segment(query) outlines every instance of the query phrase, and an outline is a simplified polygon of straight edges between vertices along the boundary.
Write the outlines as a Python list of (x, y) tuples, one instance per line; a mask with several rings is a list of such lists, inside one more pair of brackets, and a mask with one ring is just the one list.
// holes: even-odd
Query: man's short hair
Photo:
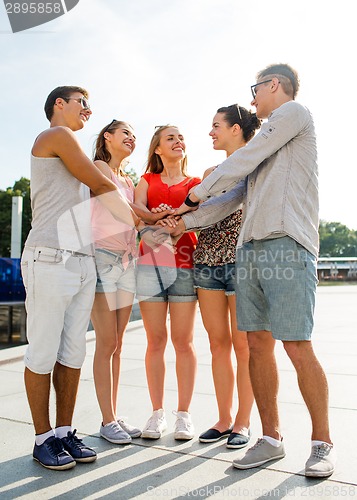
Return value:
[(257, 74), (257, 81), (268, 76), (276, 76), (279, 80), (285, 93), (294, 99), (295, 99), (299, 89), (300, 83), (297, 71), (287, 64), (273, 64), (268, 66)]
[(51, 121), (54, 111), (54, 105), (57, 98), (61, 98), (68, 99), (72, 94), (77, 92), (82, 93), (84, 97), (88, 99), (88, 91), (82, 87), (76, 86), (61, 86), (54, 89), (48, 96), (46, 100), (44, 108), (47, 119)]

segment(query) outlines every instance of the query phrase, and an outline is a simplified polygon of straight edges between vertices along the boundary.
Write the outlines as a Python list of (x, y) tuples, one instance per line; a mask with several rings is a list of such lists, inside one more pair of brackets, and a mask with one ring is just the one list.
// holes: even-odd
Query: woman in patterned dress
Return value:
[[(250, 416), (254, 398), (249, 375), (249, 350), (246, 332), (238, 331), (236, 314), (235, 279), (235, 254), (242, 217), (242, 210), (240, 209), (216, 224), (200, 232), (197, 248), (194, 254), (194, 277), (203, 323), (208, 333), (212, 358), (212, 370), (219, 415), (217, 422), (199, 437), (200, 442), (209, 443), (228, 437), (227, 448), (242, 448), (248, 444), (250, 437)], [(260, 126), (260, 121), (255, 114), (236, 104), (219, 108), (213, 119), (211, 134), (214, 150), (223, 150), (229, 156), (238, 149), (245, 146)], [(232, 409), (235, 378), (237, 382), (239, 407), (235, 419), (232, 419)], [(237, 359), (237, 376), (235, 376), (231, 356), (232, 345)], [(204, 178), (215, 168), (205, 171)]]

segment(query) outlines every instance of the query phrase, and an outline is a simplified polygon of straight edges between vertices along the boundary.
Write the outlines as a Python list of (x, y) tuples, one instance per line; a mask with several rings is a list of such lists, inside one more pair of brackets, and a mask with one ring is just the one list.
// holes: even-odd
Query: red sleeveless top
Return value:
[[(164, 247), (157, 252), (151, 252), (148, 246), (142, 242), (140, 244), (140, 254), (139, 265), (154, 265), (183, 268), (193, 268), (193, 260), (192, 255), (196, 247), (197, 241), (197, 237), (194, 231), (183, 235), (178, 241), (175, 247), (177, 252), (173, 256), (171, 251)], [(178, 208), (184, 201), (188, 193), (192, 188), (200, 183), (201, 179), (197, 177), (189, 177), (177, 184), (170, 186), (162, 182), (160, 174), (147, 173), (142, 176), (148, 183), (147, 204), (149, 210), (157, 207), (162, 203), (170, 205), (174, 208)]]

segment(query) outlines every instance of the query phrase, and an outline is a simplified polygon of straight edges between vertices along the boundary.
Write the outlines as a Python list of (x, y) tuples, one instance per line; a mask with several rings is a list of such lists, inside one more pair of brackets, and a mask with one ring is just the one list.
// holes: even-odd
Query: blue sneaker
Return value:
[(92, 462), (97, 459), (97, 455), (95, 451), (89, 447), (84, 444), (81, 439), (80, 439), (75, 435), (77, 430), (76, 429), (72, 432), (68, 432), (66, 437), (62, 438), (61, 441), (65, 450), (71, 455), (76, 462)]
[(33, 458), (46, 468), (54, 470), (65, 470), (73, 468), (76, 464), (73, 458), (70, 454), (65, 451), (61, 440), (55, 436), (51, 436), (41, 445), (35, 444), (33, 452)]

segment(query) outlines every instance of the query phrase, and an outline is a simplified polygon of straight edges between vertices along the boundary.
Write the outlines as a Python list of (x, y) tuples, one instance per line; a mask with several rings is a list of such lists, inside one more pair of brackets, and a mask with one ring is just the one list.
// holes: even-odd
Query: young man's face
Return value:
[(74, 92), (67, 100), (63, 99), (63, 110), (65, 114), (66, 121), (68, 121), (68, 124), (72, 130), (78, 130), (82, 129), (92, 113), (89, 106), (88, 100), (79, 92)]
[(252, 86), (253, 101), (251, 101), (251, 105), (256, 107), (256, 113), (258, 118), (263, 119), (268, 117), (272, 111), (272, 99), (271, 88), (273, 84), (276, 84), (275, 80), (278, 80), (274, 77), (269, 77), (269, 75), (259, 79), (256, 84)]

